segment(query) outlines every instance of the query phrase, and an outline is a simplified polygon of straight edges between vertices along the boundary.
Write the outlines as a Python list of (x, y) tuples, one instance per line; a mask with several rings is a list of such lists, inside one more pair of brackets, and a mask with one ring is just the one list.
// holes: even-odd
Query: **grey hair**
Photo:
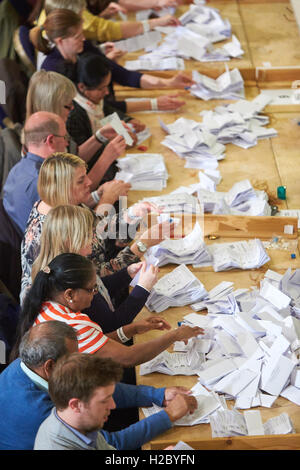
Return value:
[[(69, 325), (61, 321), (56, 321), (48, 321), (34, 326), (24, 334), (20, 344), (19, 351), (20, 359), (29, 367), (38, 367), (45, 363), (47, 360), (51, 359), (55, 362), (64, 355), (68, 353), (66, 342), (66, 338), (77, 342), (77, 338), (76, 331)], [(32, 330), (39, 328), (41, 330), (36, 334), (32, 334)]]

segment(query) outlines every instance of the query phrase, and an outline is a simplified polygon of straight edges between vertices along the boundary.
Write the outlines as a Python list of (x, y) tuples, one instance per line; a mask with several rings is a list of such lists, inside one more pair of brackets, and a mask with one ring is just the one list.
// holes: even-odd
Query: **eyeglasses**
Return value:
[(86, 288), (82, 287), (81, 289), (86, 291), (91, 294), (95, 295), (99, 291), (97, 286), (92, 287), (94, 288)]
[(52, 134), (50, 134), (56, 137), (60, 137), (63, 138), (68, 142), (69, 142), (71, 137), (70, 136), (69, 134), (62, 135)]
[(72, 105), (64, 105), (63, 107), (68, 110), (70, 111), (75, 107)]

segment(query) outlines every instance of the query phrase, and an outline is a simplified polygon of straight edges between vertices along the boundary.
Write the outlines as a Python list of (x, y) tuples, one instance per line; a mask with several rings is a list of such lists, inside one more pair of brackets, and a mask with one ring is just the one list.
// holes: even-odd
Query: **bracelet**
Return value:
[(95, 133), (94, 135), (97, 140), (101, 143), (105, 144), (107, 143), (109, 139), (108, 139), (102, 135), (100, 130), (98, 129)]
[(158, 102), (157, 98), (152, 98), (151, 100), (150, 98), (151, 108), (152, 110), (157, 111), (158, 109)]
[(125, 335), (122, 327), (121, 327), (115, 331), (117, 331), (117, 334), (122, 343), (125, 343), (129, 341), (131, 339), (126, 337), (128, 336)]
[(143, 32), (145, 33), (149, 32), (151, 28), (150, 29), (150, 24), (148, 20), (145, 20), (141, 21), (143, 28)]
[(97, 191), (93, 191), (92, 193), (91, 191), (91, 195), (93, 199), (96, 204), (100, 201), (100, 198)]

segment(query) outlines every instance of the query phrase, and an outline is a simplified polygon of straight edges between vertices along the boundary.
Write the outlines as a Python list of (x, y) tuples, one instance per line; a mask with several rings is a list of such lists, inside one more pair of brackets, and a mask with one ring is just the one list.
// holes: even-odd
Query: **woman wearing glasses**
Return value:
[[(56, 257), (41, 271), (37, 275), (31, 288), (30, 293), (26, 298), (21, 317), (21, 323), (19, 329), (20, 336), (26, 332), (32, 325), (51, 320), (64, 321), (73, 327), (77, 333), (79, 351), (85, 353), (96, 354), (102, 357), (109, 357), (120, 363), (125, 367), (132, 367), (150, 360), (169, 347), (176, 341), (186, 341), (190, 338), (203, 334), (203, 330), (198, 327), (191, 327), (184, 325), (172, 331), (169, 324), (161, 318), (154, 316), (140, 322), (134, 322), (110, 333), (104, 335), (101, 327), (82, 312), (91, 305), (97, 285), (95, 265), (88, 259), (80, 255), (71, 253), (64, 253)], [(130, 346), (124, 345), (132, 336), (143, 333), (152, 329), (164, 330), (168, 329), (169, 331), (150, 341)]]

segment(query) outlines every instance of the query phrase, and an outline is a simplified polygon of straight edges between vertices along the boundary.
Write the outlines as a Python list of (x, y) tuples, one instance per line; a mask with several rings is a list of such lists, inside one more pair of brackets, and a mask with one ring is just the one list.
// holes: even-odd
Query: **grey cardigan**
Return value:
[(53, 407), (50, 414), (40, 426), (35, 441), (34, 450), (111, 450), (111, 451), (116, 449), (107, 443), (102, 434), (99, 431), (97, 437), (96, 449), (84, 443), (81, 439), (59, 420), (55, 416)]

